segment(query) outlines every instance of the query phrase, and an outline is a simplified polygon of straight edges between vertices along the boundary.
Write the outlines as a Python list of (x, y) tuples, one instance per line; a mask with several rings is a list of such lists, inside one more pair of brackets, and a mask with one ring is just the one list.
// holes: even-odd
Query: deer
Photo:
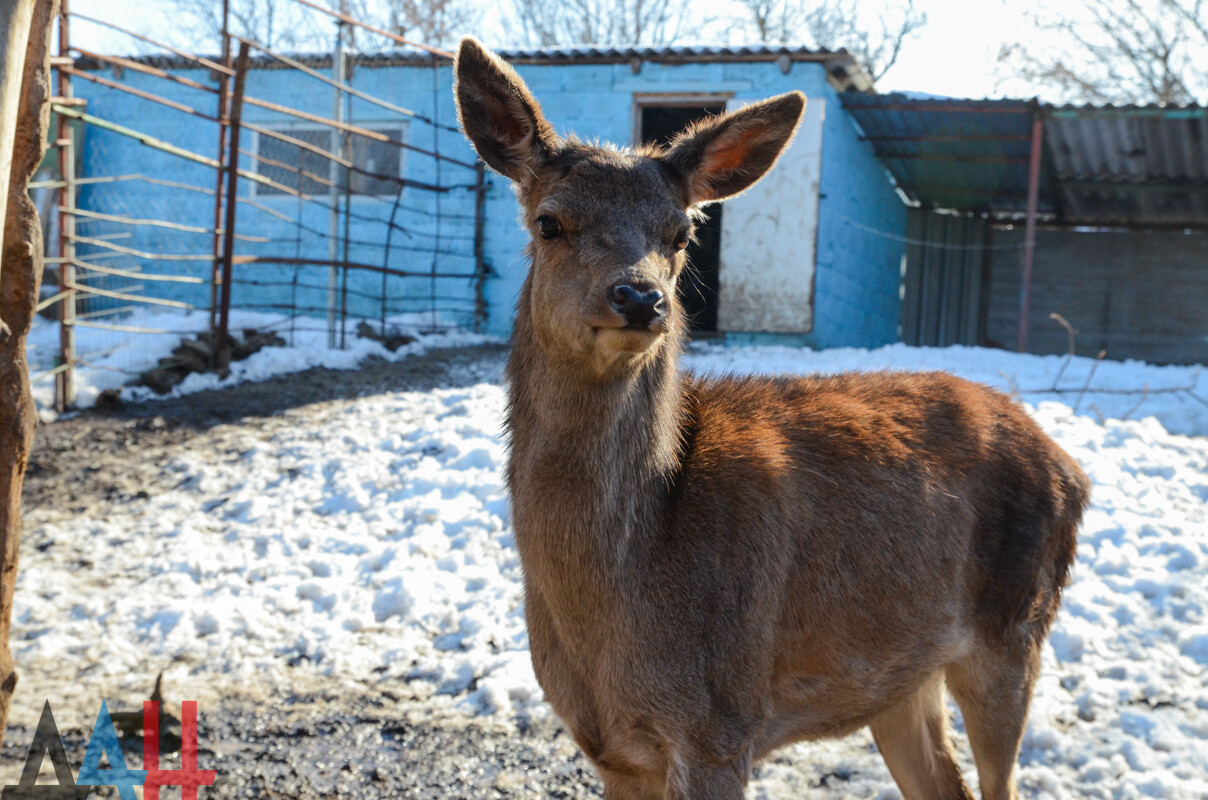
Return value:
[(949, 692), (960, 708), (984, 800), (1014, 800), (1018, 754), (1044, 645), (1070, 571), (1091, 484), (1081, 469), (1011, 397), (949, 374), (896, 372), (774, 377), (696, 376), (678, 367), (689, 327), (676, 292), (701, 207), (740, 194), (771, 170), (799, 127), (806, 97), (794, 91), (695, 123), (666, 146), (615, 147), (558, 135), (516, 71), (474, 39), (465, 38), (456, 55), (454, 92), (462, 129), (485, 164), (511, 181), (530, 240), (506, 366), (508, 458), (506, 469), (516, 547), (523, 567), (526, 622), (533, 667), (545, 697), (599, 774), (607, 800), (733, 800), (743, 797), (754, 763), (786, 744), (848, 735), (866, 726), (905, 800), (972, 799), (954, 755), (945, 697)]

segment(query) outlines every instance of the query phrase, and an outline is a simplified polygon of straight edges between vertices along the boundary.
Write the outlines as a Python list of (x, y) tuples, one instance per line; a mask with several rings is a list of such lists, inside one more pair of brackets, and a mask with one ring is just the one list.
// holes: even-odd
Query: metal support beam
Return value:
[[(226, 155), (229, 90), (229, 76), (223, 73), (218, 73), (218, 91), (217, 114), (219, 120), (216, 180), (214, 199), (213, 232), (212, 248), (213, 258), (210, 287), (210, 330), (217, 330), (218, 295), (223, 263), (223, 235), (221, 231), (222, 226)], [(231, 39), (229, 30), (230, 14), (230, 0), (223, 0), (222, 19), (222, 65), (227, 68), (231, 68)]]
[[(329, 260), (334, 264), (329, 270), (327, 306), (328, 338), (328, 347), (334, 349), (338, 344), (337, 332), (338, 310), (338, 269), (335, 265), (339, 260), (340, 178), (340, 164), (332, 159), (329, 163), (329, 198), (330, 210), (329, 233)], [(345, 24), (342, 20), (337, 27), (337, 37), (333, 55), (332, 80), (341, 87), (346, 80), (346, 68), (343, 43), (344, 39)], [(341, 89), (335, 88), (334, 95), (332, 119), (339, 123), (343, 123), (344, 96)], [(336, 131), (332, 131), (331, 151), (339, 159), (345, 159), (343, 140), (336, 136)]]
[[(74, 405), (76, 397), (74, 380), (76, 296), (73, 291), (75, 280), (75, 217), (62, 209), (73, 209), (76, 204), (75, 169), (76, 159), (75, 137), (76, 127), (66, 115), (60, 112), (58, 116), (57, 140), (61, 185), (59, 192), (58, 214), (59, 256), (63, 260), (59, 267), (59, 292), (69, 292), (59, 305), (60, 337), (59, 365), (63, 370), (55, 374), (55, 409), (61, 413)], [(59, 55), (64, 58), (70, 55), (69, 1), (62, 0), (60, 7), (59, 30)], [(71, 78), (63, 68), (58, 67), (58, 95), (69, 100), (72, 96)]]
[(239, 145), (241, 122), (242, 104), (249, 62), (249, 46), (245, 43), (241, 43), (235, 71), (234, 85), (229, 108), (230, 125), (226, 196), (221, 289), (220, 300), (218, 347), (217, 359), (219, 368), (224, 369), (229, 365), (231, 353), (231, 341), (229, 331), (229, 320), (235, 237), (238, 181)]
[(920, 135), (868, 135), (859, 137), (861, 141), (882, 142), (955, 142), (960, 143), (975, 142), (979, 143), (990, 142), (1023, 142), (1030, 141), (1030, 135), (1003, 135), (993, 134), (989, 135), (963, 134), (922, 134)]
[(1029, 177), (1023, 258), (1020, 312), (1018, 327), (1017, 350), (1022, 353), (1026, 351), (1030, 310), (1030, 298), (1034, 259), (1036, 223), (1042, 148), (1043, 120), (1038, 111), (1034, 111), (1029, 169)]
[(485, 297), (486, 266), (484, 256), (484, 237), (486, 196), (488, 188), (486, 181), (484, 164), (480, 161), (477, 167), (475, 188), (475, 221), (474, 244), (475, 268), (475, 304), (474, 327), (475, 332), (481, 332), (487, 321), (488, 308)]

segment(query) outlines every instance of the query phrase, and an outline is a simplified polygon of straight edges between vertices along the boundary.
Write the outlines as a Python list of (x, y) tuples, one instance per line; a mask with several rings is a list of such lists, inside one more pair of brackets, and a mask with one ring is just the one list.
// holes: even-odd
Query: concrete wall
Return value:
[[(625, 143), (633, 141), (635, 93), (727, 93), (748, 99), (796, 89), (826, 101), (816, 255), (813, 332), (791, 340), (818, 347), (874, 346), (898, 340), (901, 243), (892, 238), (905, 233), (906, 213), (884, 170), (843, 111), (819, 64), (795, 64), (786, 76), (775, 63), (703, 63), (672, 65), (645, 63), (637, 76), (628, 64), (518, 67), (558, 130)], [(473, 192), (462, 189), (438, 196), (407, 188), (401, 220), (411, 235), (395, 233), (392, 268), (428, 271), (436, 260), (442, 270), (472, 271)], [(491, 272), (485, 288), (489, 331), (506, 335), (526, 266), (522, 252), (526, 239), (509, 184), (492, 175), (486, 206), (485, 258)], [(77, 94), (89, 99), (89, 112), (212, 158), (218, 141), (214, 124), (102, 87), (76, 80)], [(213, 200), (204, 194), (129, 182), (94, 186), (81, 192), (82, 207), (210, 227)], [(351, 83), (361, 90), (447, 124), (455, 121), (449, 68), (397, 67), (357, 68)], [(90, 127), (82, 171), (85, 176), (139, 172), (162, 179), (211, 187), (212, 171), (148, 149), (115, 134)], [(239, 274), (263, 285), (236, 287), (236, 303), (285, 304), (295, 297), (299, 305), (321, 308), (325, 301), (326, 269), (264, 266), (246, 267)], [(302, 231), (262, 210), (243, 206), (237, 232), (273, 241), (239, 243), (238, 252), (325, 258), (327, 249), (319, 234)], [(326, 116), (332, 113), (331, 89), (294, 71), (257, 69), (249, 73), (247, 94)], [(406, 295), (420, 308), (430, 293), (448, 299), (449, 308), (470, 310), (474, 283), (466, 279), (427, 280), (391, 278), (390, 295)], [(154, 252), (209, 252), (207, 236), (142, 227), (121, 243)], [(470, 162), (475, 157), (462, 135), (413, 121), (407, 133), (410, 142)], [(127, 71), (122, 82), (212, 113), (214, 96)], [(146, 292), (183, 298), (206, 306), (209, 287), (157, 284)], [(409, 152), (404, 173), (413, 180), (437, 182), (436, 161)], [(353, 102), (353, 121), (367, 125), (399, 119), (358, 99)], [(206, 262), (164, 262), (142, 266), (148, 271), (207, 275)], [(354, 196), (353, 212), (385, 219), (394, 203)], [(328, 213), (321, 205), (305, 205), (303, 223), (317, 232), (328, 231)], [(352, 221), (351, 238), (380, 242), (385, 224)], [(255, 197), (265, 207), (293, 217), (299, 206), (294, 197)], [(381, 291), (380, 275), (353, 273), (349, 288), (371, 294)], [(438, 179), (442, 185), (473, 182), (473, 172), (445, 164)], [(380, 264), (382, 249), (354, 244), (349, 259)], [(377, 302), (350, 295), (350, 314), (376, 316)], [(244, 117), (256, 122), (283, 122), (286, 117), (248, 106)], [(440, 253), (433, 253), (437, 204), (442, 212)], [(203, 70), (178, 73), (206, 84), (211, 80)], [(93, 223), (92, 232), (117, 232), (120, 228)], [(858, 226), (875, 229), (883, 235), (870, 234)], [(296, 288), (295, 281), (318, 288)]]

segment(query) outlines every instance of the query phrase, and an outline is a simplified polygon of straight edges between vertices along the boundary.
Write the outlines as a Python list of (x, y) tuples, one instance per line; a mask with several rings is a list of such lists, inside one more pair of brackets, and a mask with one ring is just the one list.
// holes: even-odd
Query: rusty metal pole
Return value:
[(1026, 352), (1030, 310), (1030, 298), (1033, 269), (1040, 169), (1042, 149), (1043, 121), (1039, 111), (1034, 111), (1031, 138), (1031, 149), (1029, 163), (1029, 177), (1021, 290), (1021, 297), (1017, 347), (1018, 352)]
[(487, 308), (485, 298), (485, 284), (486, 274), (484, 254), (484, 240), (485, 206), (487, 188), (483, 163), (479, 161), (476, 168), (476, 182), (474, 187), (476, 196), (475, 207), (474, 253), (475, 261), (475, 300), (474, 331), (480, 332), (487, 319)]
[(249, 59), (249, 46), (247, 42), (241, 42), (237, 61), (233, 92), (230, 101), (229, 116), (230, 120), (229, 157), (227, 163), (227, 181), (222, 266), (218, 338), (218, 369), (226, 369), (230, 363), (231, 343), (229, 332), (229, 319), (234, 251), (237, 202), (240, 127), (243, 98)]
[[(333, 159), (329, 164), (329, 179), (330, 183), (328, 200), (330, 205), (329, 238), (329, 258), (333, 265), (329, 268), (327, 305), (328, 347), (334, 350), (338, 345), (337, 331), (338, 311), (338, 269), (335, 265), (339, 257), (339, 214), (341, 166)], [(344, 41), (345, 23), (340, 22), (337, 27), (337, 37), (332, 58), (332, 79), (341, 86), (346, 83), (346, 67), (344, 55)], [(343, 122), (343, 90), (337, 87), (334, 91), (332, 120)], [(341, 141), (333, 129), (331, 150), (340, 158), (345, 158)]]
[[(210, 291), (210, 331), (216, 330), (217, 298), (222, 265), (223, 241), (221, 226), (223, 215), (223, 193), (226, 158), (226, 142), (227, 126), (222, 122), (228, 119), (229, 85), (229, 77), (224, 73), (218, 73), (219, 86), (217, 116), (220, 121), (218, 128), (218, 144), (213, 223), (214, 229), (212, 248), (214, 259), (212, 267)], [(230, 14), (230, 0), (223, 0), (222, 35), (222, 65), (229, 69), (231, 65), (229, 22)]]
[[(69, 212), (76, 207), (74, 127), (65, 115), (59, 113), (56, 136), (61, 182), (58, 217), (59, 264), (59, 291), (65, 293), (59, 305), (60, 339), (59, 366), (61, 370), (55, 376), (55, 409), (61, 413), (71, 407), (75, 401), (74, 377), (76, 296), (73, 291), (75, 281), (74, 248), (75, 215)], [(70, 53), (69, 0), (61, 0), (59, 23), (59, 55), (66, 58)], [(71, 77), (60, 67), (56, 68), (58, 75), (58, 96), (65, 99), (72, 98)]]

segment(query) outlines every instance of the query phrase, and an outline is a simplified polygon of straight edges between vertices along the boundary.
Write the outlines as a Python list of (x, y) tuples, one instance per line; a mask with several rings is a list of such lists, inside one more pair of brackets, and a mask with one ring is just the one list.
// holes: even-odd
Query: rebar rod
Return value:
[(452, 60), (455, 55), (451, 52), (443, 50), (421, 43), (406, 39), (398, 35), (373, 26), (346, 15), (321, 6), (307, 0), (296, 0), (294, 1), (337, 19), (342, 22), (360, 27), (368, 31), (388, 38), (396, 43), (416, 48)]
[[(169, 52), (175, 55), (226, 75), (230, 76), (234, 74), (232, 70), (227, 67), (200, 56), (192, 54), (110, 22), (77, 12), (71, 12), (70, 16), (97, 24), (112, 29)], [(61, 55), (68, 55), (69, 51), (61, 49)], [(64, 11), (64, 17), (69, 15)]]

